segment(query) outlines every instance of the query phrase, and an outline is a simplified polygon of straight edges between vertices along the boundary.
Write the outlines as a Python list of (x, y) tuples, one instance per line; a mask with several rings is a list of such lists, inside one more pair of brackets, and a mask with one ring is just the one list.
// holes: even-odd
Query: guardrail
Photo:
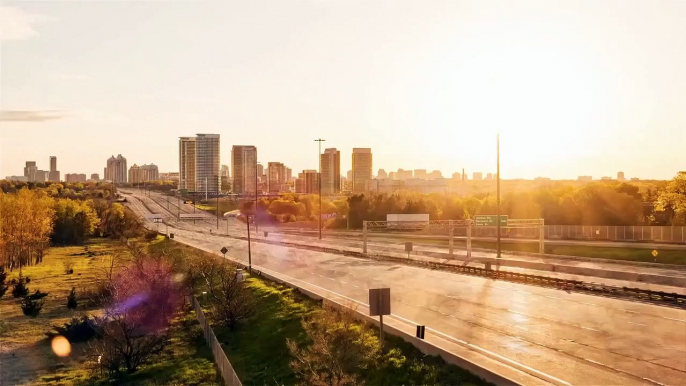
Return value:
[(218, 341), (209, 323), (204, 314), (200, 305), (194, 296), (188, 296), (187, 298), (193, 307), (199, 322), (203, 330), (205, 339), (212, 352), (216, 364), (224, 381), (225, 385), (230, 386), (243, 386), (240, 381), (226, 355), (221, 345)]

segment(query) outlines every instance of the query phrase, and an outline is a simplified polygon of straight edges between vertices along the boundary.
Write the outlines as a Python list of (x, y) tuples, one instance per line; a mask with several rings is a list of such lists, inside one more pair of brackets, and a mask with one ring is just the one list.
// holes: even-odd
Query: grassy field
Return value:
[[(225, 328), (213, 327), (220, 342), (226, 342), (225, 350), (229, 359), (244, 385), (294, 385), (298, 380), (288, 364), (293, 359), (286, 345), (286, 339), (291, 339), (301, 343), (306, 339), (301, 323), (303, 318), (321, 309), (321, 304), (308, 298), (291, 288), (254, 277), (247, 280), (247, 284), (255, 297), (257, 313), (253, 318), (240, 326), (236, 331), (232, 332)], [(407, 375), (412, 374), (421, 380), (428, 375), (440, 380), (440, 385), (483, 385), (487, 383), (462, 369), (446, 363), (439, 357), (425, 356), (413, 346), (399, 338), (387, 336), (386, 346), (395, 360), (387, 362), (385, 367), (374, 370), (367, 378), (367, 385), (418, 384)]]
[[(652, 256), (652, 249), (625, 248), (623, 247), (604, 247), (568, 245), (553, 245), (549, 244), (545, 246), (545, 253), (550, 254), (609, 259), (645, 262), (656, 262), (666, 264), (686, 265), (686, 251), (682, 250), (677, 250), (657, 249), (658, 255), (656, 259)], [(538, 242), (524, 243), (513, 243), (501, 242), (502, 251), (538, 252)], [(428, 244), (444, 246), (448, 249), (448, 241), (444, 239), (415, 239), (408, 237), (396, 239), (399, 245), (407, 241), (412, 241), (416, 244)], [(473, 248), (492, 249), (496, 249), (496, 242), (472, 241)], [(454, 244), (456, 248), (465, 248), (465, 241), (461, 240), (455, 240)]]
[[(76, 287), (77, 294), (94, 285), (97, 277), (102, 274), (115, 255), (117, 260), (126, 261), (130, 255), (120, 244), (105, 240), (99, 240), (88, 245), (90, 252), (96, 252), (96, 256), (88, 257), (83, 247), (55, 247), (48, 250), (41, 264), (23, 269), (23, 275), (32, 278), (28, 286), (31, 292), (38, 290), (49, 293), (42, 312), (37, 318), (31, 318), (23, 315), (19, 306), (20, 301), (11, 296), (11, 289), (0, 300), (0, 385), (95, 385), (108, 383), (102, 377), (90, 370), (85, 358), (88, 348), (88, 342), (72, 344), (72, 354), (66, 358), (60, 358), (53, 354), (46, 333), (52, 330), (52, 325), (62, 325), (71, 318), (83, 314), (99, 314), (98, 308), (86, 308), (84, 299), (79, 299), (79, 307), (73, 311), (66, 308), (66, 299), (72, 287)], [(205, 385), (217, 385), (217, 374), (210, 353), (206, 347), (194, 314), (189, 311), (180, 314), (174, 321), (171, 344), (165, 352), (157, 357), (154, 364), (145, 366), (119, 384), (145, 384), (154, 380), (154, 384)], [(65, 274), (65, 263), (73, 266), (73, 274)], [(8, 280), (18, 277), (18, 271), (10, 272)]]

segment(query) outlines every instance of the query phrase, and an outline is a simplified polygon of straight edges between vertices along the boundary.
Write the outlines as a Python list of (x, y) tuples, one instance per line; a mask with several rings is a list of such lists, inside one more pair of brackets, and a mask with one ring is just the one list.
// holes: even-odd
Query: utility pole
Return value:
[(257, 154), (255, 150), (255, 162), (256, 160), (255, 169), (255, 202), (254, 219), (254, 223), (256, 231), (256, 235), (258, 232), (257, 216), (258, 210), (258, 169), (257, 167), (260, 162), (257, 162)]
[(319, 146), (318, 150), (319, 166), (318, 180), (319, 202), (319, 239), (322, 240), (322, 197), (321, 199), (322, 194), (321, 161), (321, 143), (326, 140), (320, 138), (315, 140)]
[(251, 268), (251, 242), (250, 235), (249, 218), (250, 218), (248, 214), (246, 217), (247, 230), (248, 238), (248, 247), (249, 267), (249, 271), (250, 275), (252, 273)]
[(501, 230), (500, 207), (500, 164), (499, 141), (499, 131), (497, 137), (497, 195), (497, 258), (500, 259), (501, 257)]
[(216, 203), (216, 208), (217, 226), (216, 225), (218, 231), (219, 225), (219, 193), (217, 190)]

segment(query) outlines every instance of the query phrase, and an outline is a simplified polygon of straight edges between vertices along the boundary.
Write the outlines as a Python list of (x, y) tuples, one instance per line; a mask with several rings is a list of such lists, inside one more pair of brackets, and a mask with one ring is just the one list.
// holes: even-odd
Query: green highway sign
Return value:
[[(497, 226), (497, 215), (475, 215), (474, 220), (475, 226)], [(501, 226), (507, 226), (508, 215), (500, 215), (500, 222)]]

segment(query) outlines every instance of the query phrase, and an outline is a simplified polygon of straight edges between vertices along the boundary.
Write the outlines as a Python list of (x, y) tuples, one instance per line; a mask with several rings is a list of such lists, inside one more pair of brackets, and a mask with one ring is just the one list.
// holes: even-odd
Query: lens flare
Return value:
[(60, 357), (66, 357), (70, 355), (71, 351), (71, 346), (69, 342), (65, 337), (61, 336), (57, 336), (52, 340), (51, 345), (52, 349), (55, 354)]

